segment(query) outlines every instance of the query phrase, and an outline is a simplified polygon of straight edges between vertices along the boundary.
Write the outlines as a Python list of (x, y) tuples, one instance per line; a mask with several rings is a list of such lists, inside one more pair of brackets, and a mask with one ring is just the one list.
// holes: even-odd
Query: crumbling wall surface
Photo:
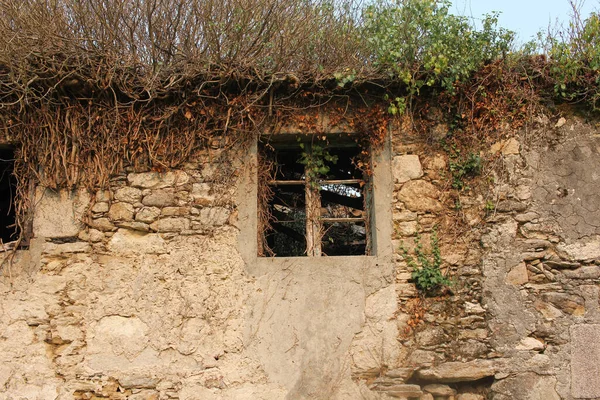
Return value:
[[(376, 266), (376, 257), (312, 260), (302, 258), (283, 261), (264, 259), (262, 270), (241, 257), (239, 242), (256, 240), (256, 231), (249, 238), (240, 238), (240, 225), (250, 223), (238, 217), (237, 197), (250, 201), (235, 182), (235, 175), (244, 170), (215, 165), (214, 156), (177, 171), (132, 173), (113, 176), (109, 188), (89, 195), (86, 191), (60, 192), (39, 188), (36, 195), (35, 235), (28, 250), (19, 251), (1, 280), (0, 398), (15, 399), (267, 399), (359, 398), (370, 390), (352, 379), (350, 347), (355, 336), (363, 331), (364, 342), (352, 346), (354, 357), (373, 357), (382, 365), (398, 351), (397, 332), (390, 320), (396, 309), (396, 291), (384, 289), (391, 282), (389, 265)], [(371, 333), (386, 329), (385, 343)]]
[(6, 269), (0, 285), (2, 296), (0, 303), (0, 399), (69, 399), (112, 398), (116, 399), (201, 398), (229, 399), (252, 398), (278, 399), (284, 397), (285, 389), (267, 380), (258, 356), (245, 352), (247, 345), (246, 304), (255, 287), (238, 252), (232, 187), (217, 179), (214, 164), (201, 161), (183, 171), (132, 173), (112, 177), (109, 189), (90, 195), (83, 191), (72, 193), (38, 189), (34, 231), (36, 235), (28, 251), (20, 251)]
[(549, 399), (600, 398), (600, 387), (598, 383), (598, 343), (594, 340), (600, 333), (599, 295), (600, 261), (600, 173), (600, 138), (595, 130), (574, 118), (569, 121), (562, 119), (553, 128), (531, 132), (530, 141), (524, 140), (520, 153), (504, 156), (505, 175), (496, 188), (496, 211), (489, 232), (481, 238), (486, 251), (483, 260), (485, 303), (489, 311), (494, 347), (511, 361), (505, 377), (500, 375), (492, 387), (496, 399), (521, 399), (540, 398)]
[[(533, 132), (502, 140), (484, 151), (491, 157), (483, 176), (463, 183), (474, 188), (452, 189), (450, 164), (459, 162), (445, 148), (401, 129), (394, 131), (390, 167), (392, 181), (376, 188), (375, 197), (392, 207), (394, 255), (384, 263), (377, 257), (345, 257), (258, 259), (247, 244), (256, 242), (256, 182), (244, 175), (255, 175), (251, 165), (218, 165), (214, 156), (203, 157), (178, 171), (130, 173), (112, 176), (108, 190), (60, 192), (37, 188), (33, 238), (28, 250), (19, 250), (0, 278), (0, 398), (13, 399), (368, 399), (473, 400), (494, 399), (600, 399), (598, 383), (600, 350), (600, 224), (599, 220), (600, 140), (596, 129), (573, 118), (553, 126), (542, 120)], [(444, 270), (453, 280), (451, 287), (427, 297), (417, 293), (403, 249), (412, 254), (418, 234), (425, 253), (431, 256), (431, 237), (437, 229)], [(434, 128), (438, 133), (447, 130), (440, 123)]]

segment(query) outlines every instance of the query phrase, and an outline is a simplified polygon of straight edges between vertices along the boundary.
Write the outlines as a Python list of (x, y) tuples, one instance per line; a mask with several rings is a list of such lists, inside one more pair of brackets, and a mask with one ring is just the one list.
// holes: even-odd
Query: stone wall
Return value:
[[(449, 155), (438, 146), (398, 130), (392, 135), (391, 182), (375, 192), (392, 207), (394, 256), (390, 259), (373, 257), (275, 260), (248, 258), (242, 249), (257, 237), (247, 234), (249, 221), (239, 209), (255, 200), (246, 191), (253, 186), (253, 165), (246, 154), (229, 155), (227, 163), (208, 152), (178, 171), (129, 173), (112, 177), (109, 188), (95, 193), (37, 190), (34, 233), (29, 249), (18, 251), (0, 279), (0, 399), (376, 399), (397, 398), (431, 400), (532, 399), (599, 398), (600, 316), (599, 290), (600, 276), (600, 139), (596, 129), (573, 118), (553, 124), (541, 117), (535, 130), (499, 142), (487, 150), (493, 159), (479, 183), (480, 190), (453, 191), (449, 183)], [(412, 248), (417, 233), (426, 247), (435, 226), (439, 232), (444, 271), (454, 280), (450, 289), (433, 297), (423, 297), (416, 291), (400, 247)]]

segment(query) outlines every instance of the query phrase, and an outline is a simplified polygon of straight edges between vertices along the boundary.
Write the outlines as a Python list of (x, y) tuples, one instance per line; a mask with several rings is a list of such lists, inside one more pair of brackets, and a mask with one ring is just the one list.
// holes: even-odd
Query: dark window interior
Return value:
[[(326, 151), (335, 160), (326, 162), (328, 171), (320, 175), (316, 182), (308, 183), (303, 158), (310, 149), (311, 143), (306, 143), (302, 149), (297, 142), (284, 144), (271, 143), (261, 149), (265, 157), (272, 161), (273, 169), (269, 184), (272, 194), (267, 206), (267, 213), (270, 217), (267, 229), (263, 232), (265, 245), (269, 250), (260, 252), (278, 257), (287, 256), (325, 256), (364, 255), (369, 254), (369, 238), (366, 199), (368, 185), (361, 170), (356, 166), (361, 150), (354, 142), (340, 146), (327, 144)], [(318, 250), (310, 252), (308, 243), (317, 243)], [(318, 211), (310, 213), (311, 204)], [(312, 225), (317, 227), (316, 232), (308, 228)], [(316, 196), (306, 195), (311, 190)], [(313, 237), (307, 237), (307, 232), (312, 232)]]
[(17, 231), (15, 221), (15, 210), (13, 202), (16, 188), (16, 180), (13, 174), (14, 166), (14, 149), (10, 147), (0, 147), (0, 239), (3, 244), (17, 239)]

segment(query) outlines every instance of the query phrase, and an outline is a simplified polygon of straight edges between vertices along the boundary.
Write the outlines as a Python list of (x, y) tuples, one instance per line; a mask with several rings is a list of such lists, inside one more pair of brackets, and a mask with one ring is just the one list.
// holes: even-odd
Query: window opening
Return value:
[(276, 142), (272, 141), (262, 144), (259, 151), (261, 164), (266, 170), (261, 175), (261, 179), (267, 180), (259, 186), (259, 213), (259, 256), (316, 256), (369, 255), (371, 244), (369, 222), (370, 185), (359, 165), (359, 161), (367, 155), (355, 142), (338, 140), (330, 144), (327, 139), (316, 140), (313, 136), (304, 140)]
[(15, 212), (14, 201), (17, 183), (13, 173), (14, 169), (14, 148), (3, 145), (0, 149), (0, 242), (0, 252), (4, 249), (3, 244), (16, 240), (17, 236), (16, 214)]

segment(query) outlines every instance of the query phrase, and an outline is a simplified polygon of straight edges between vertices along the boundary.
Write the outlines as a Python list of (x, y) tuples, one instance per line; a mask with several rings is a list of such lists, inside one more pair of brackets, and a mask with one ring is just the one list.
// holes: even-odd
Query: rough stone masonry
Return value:
[[(485, 196), (474, 191), (461, 192), (458, 203), (448, 193), (449, 155), (399, 131), (393, 131), (389, 162), (379, 167), (388, 169), (392, 179), (374, 190), (380, 206), (390, 209), (389, 232), (393, 253), (388, 259), (374, 257), (306, 259), (259, 259), (245, 255), (244, 249), (257, 235), (246, 236), (247, 222), (243, 209), (257, 200), (246, 192), (255, 185), (252, 160), (234, 166), (235, 185), (224, 184), (218, 177), (220, 168), (208, 152), (178, 171), (129, 173), (113, 176), (107, 189), (88, 194), (85, 190), (56, 192), (40, 187), (36, 190), (34, 236), (28, 249), (20, 250), (0, 280), (0, 399), (307, 399), (536, 400), (600, 398), (600, 136), (597, 129), (574, 118), (557, 125), (541, 116), (532, 132), (498, 142), (488, 150), (497, 160), (488, 177), (492, 190)], [(454, 280), (450, 293), (434, 298), (421, 298), (410, 280), (411, 272), (403, 258), (399, 243), (409, 246), (418, 232), (426, 244), (435, 226), (444, 226), (450, 215), (458, 215), (469, 228), (460, 235), (440, 240), (444, 268)]]

